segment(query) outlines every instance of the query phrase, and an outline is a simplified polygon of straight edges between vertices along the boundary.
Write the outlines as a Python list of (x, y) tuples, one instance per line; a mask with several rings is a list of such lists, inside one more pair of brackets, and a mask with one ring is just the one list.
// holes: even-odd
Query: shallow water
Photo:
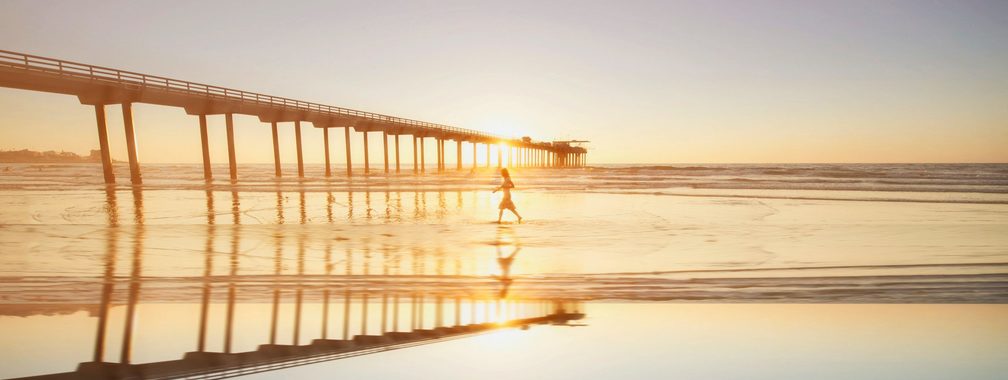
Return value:
[[(827, 363), (830, 355), (848, 355), (849, 362), (873, 361), (876, 356), (853, 349), (826, 349), (842, 343), (843, 331), (869, 326), (887, 326), (885, 334), (852, 339), (854, 347), (890, 341), (895, 349), (914, 340), (947, 341), (948, 350), (978, 353), (935, 362), (936, 350), (893, 358), (934, 371), (886, 369), (887, 378), (934, 377), (975, 361), (964, 378), (988, 378), (1004, 367), (1005, 346), (990, 338), (1008, 335), (1008, 227), (1008, 165), (794, 165), (612, 166), (573, 170), (515, 169), (515, 199), (526, 222), (494, 224), (500, 193), (489, 192), (497, 182), (491, 170), (419, 176), (344, 177), (272, 180), (272, 165), (242, 165), (238, 186), (220, 180), (205, 186), (199, 165), (145, 165), (145, 186), (105, 188), (96, 165), (9, 165), (0, 175), (0, 315), (0, 349), (14, 360), (0, 372), (2, 378), (71, 371), (98, 355), (105, 361), (141, 363), (176, 360), (193, 350), (202, 323), (208, 351), (223, 351), (221, 336), (234, 336), (233, 352), (253, 351), (268, 340), (270, 327), (302, 345), (321, 337), (323, 324), (340, 339), (389, 331), (508, 320), (575, 309), (585, 312), (585, 328), (535, 326), (529, 331), (506, 330), (464, 339), (257, 375), (270, 377), (344, 370), (375, 378), (392, 376), (367, 364), (382, 357), (401, 359), (418, 367), (397, 377), (459, 377), (415, 361), (438, 352), (459, 356), (456, 350), (482, 352), (491, 336), (506, 336), (511, 345), (550, 346), (573, 338), (583, 342), (557, 361), (586, 356), (624, 329), (639, 336), (660, 330), (664, 336), (630, 351), (676, 350), (675, 340), (690, 347), (716, 336), (738, 360), (739, 372), (723, 371), (701, 377), (703, 365), (686, 366), (699, 378), (806, 377), (814, 367), (767, 370), (755, 356), (801, 355), (783, 343), (758, 354), (751, 335), (768, 327), (739, 317), (800, 319), (803, 327), (773, 326), (774, 335), (796, 340), (818, 327), (837, 335), (818, 346), (822, 352), (805, 363)], [(654, 323), (704, 315), (722, 322), (728, 332), (698, 336)], [(670, 362), (648, 361), (617, 353), (611, 369), (640, 370), (640, 377), (661, 373)], [(586, 365), (544, 378), (610, 378), (617, 374)], [(929, 329), (947, 319), (977, 327), (964, 338)], [(899, 325), (917, 310), (936, 311), (913, 329)], [(947, 304), (995, 303), (990, 306), (915, 306), (910, 303)], [(526, 360), (523, 351), (500, 354), (507, 360)], [(893, 305), (785, 305), (781, 304), (888, 303)], [(692, 355), (714, 361), (711, 348)], [(50, 330), (64, 338), (55, 346), (47, 336)], [(834, 371), (839, 379), (868, 373)], [(96, 336), (108, 342), (96, 355)], [(879, 319), (852, 316), (881, 311)]]

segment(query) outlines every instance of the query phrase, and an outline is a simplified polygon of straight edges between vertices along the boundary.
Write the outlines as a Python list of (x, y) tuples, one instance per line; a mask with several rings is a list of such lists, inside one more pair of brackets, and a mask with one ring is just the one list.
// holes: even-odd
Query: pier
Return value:
[[(426, 173), (426, 143), (433, 143), (437, 173), (449, 170), (445, 159), (446, 145), (454, 141), (456, 154), (454, 170), (478, 169), (478, 149), (481, 144), (486, 155), (484, 166), (490, 167), (495, 152), (495, 167), (575, 168), (587, 166), (587, 149), (579, 145), (582, 141), (535, 141), (528, 137), (514, 138), (468, 129), (251, 92), (9, 51), (0, 50), (0, 87), (11, 88), (76, 96), (82, 104), (94, 108), (105, 184), (116, 184), (108, 137), (106, 105), (121, 105), (125, 132), (131, 183), (137, 185), (143, 182), (136, 138), (138, 128), (133, 123), (133, 103), (141, 103), (180, 108), (195, 117), (194, 124), (198, 125), (201, 142), (204, 179), (209, 182), (213, 180), (210, 157), (207, 118), (214, 116), (224, 117), (228, 155), (228, 177), (233, 183), (238, 180), (234, 120), (236, 114), (253, 116), (272, 129), (272, 145), (276, 178), (285, 175), (280, 161), (278, 129), (289, 125), (294, 128), (297, 153), (297, 177), (305, 177), (302, 145), (316, 141), (302, 141), (301, 130), (305, 122), (323, 130), (324, 176), (332, 176), (334, 172), (330, 160), (329, 129), (342, 127), (345, 138), (346, 176), (353, 176), (354, 150), (350, 141), (351, 132), (361, 133), (363, 137), (363, 175), (372, 175), (368, 141), (370, 135), (383, 138), (383, 174), (401, 173), (400, 144), (403, 136), (413, 137), (413, 175)], [(465, 150), (463, 143), (472, 149), (471, 163), (465, 163)], [(240, 148), (261, 149), (257, 146)]]

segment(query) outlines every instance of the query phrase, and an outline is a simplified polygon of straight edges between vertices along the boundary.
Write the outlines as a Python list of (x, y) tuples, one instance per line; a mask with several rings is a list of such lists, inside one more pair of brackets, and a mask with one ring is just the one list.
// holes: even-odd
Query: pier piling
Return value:
[(383, 146), (384, 170), (385, 175), (389, 174), (389, 163), (388, 140), (388, 133), (385, 131), (382, 132), (383, 140), (382, 142)]
[(345, 135), (345, 144), (346, 162), (346, 166), (347, 176), (350, 177), (352, 176), (352, 159), (351, 155), (350, 132), (350, 126), (344, 127)]
[(324, 166), (325, 164), (324, 175), (329, 178), (331, 175), (330, 154), (329, 149), (329, 127), (324, 127), (323, 130), (324, 152)]
[(209, 183), (212, 179), (212, 170), (210, 160), (208, 141), (208, 135), (206, 115), (200, 114), (198, 116), (201, 140), (202, 152), (202, 158), (204, 177), (205, 181)]
[(138, 185), (142, 184), (141, 172), (138, 161), (137, 152), (137, 147), (135, 139), (135, 133), (132, 112), (132, 103), (126, 102), (121, 105), (124, 123), (125, 136), (126, 140), (129, 165), (131, 177), (131, 183), (134, 185)]
[(297, 156), (298, 178), (304, 178), (304, 169), (303, 154), (302, 145), (301, 126), (300, 121), (295, 121), (295, 136)]
[(369, 150), (368, 135), (368, 131), (362, 131), (363, 137), (363, 141), (364, 163), (364, 174), (369, 176)]
[(398, 175), (400, 172), (400, 151), (399, 147), (400, 143), (400, 137), (399, 133), (394, 135), (395, 141), (394, 145), (395, 153), (395, 171)]
[(102, 164), (105, 184), (115, 184), (115, 179), (110, 152), (106, 120), (105, 106), (100, 104), (94, 105), (95, 109)]
[(233, 181), (237, 181), (237, 166), (235, 152), (234, 130), (233, 125), (233, 113), (226, 113), (225, 116), (227, 140), (228, 146), (229, 168), (230, 179)]
[(271, 122), (271, 127), (273, 146), (273, 151), (275, 171), (275, 177), (280, 178), (282, 175), (279, 148), (278, 131), (277, 122)]

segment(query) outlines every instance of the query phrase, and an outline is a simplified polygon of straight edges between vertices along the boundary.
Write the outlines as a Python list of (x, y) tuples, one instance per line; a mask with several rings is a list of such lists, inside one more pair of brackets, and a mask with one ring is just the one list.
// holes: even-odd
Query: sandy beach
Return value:
[[(278, 305), (280, 337), (291, 336), (295, 303), (307, 327), (296, 332), (301, 342), (319, 338), (324, 297), (336, 296), (327, 308), (338, 311), (324, 318), (351, 337), (406, 327), (405, 320), (418, 317), (432, 328), (441, 323), (470, 324), (484, 319), (505, 320), (532, 300), (574, 300), (585, 303), (586, 325), (567, 338), (598, 342), (574, 344), (588, 350), (610, 350), (605, 336), (663, 331), (659, 342), (679, 341), (690, 348), (708, 338), (682, 333), (664, 323), (692, 315), (728, 319), (717, 326), (801, 340), (813, 328), (839, 338), (845, 329), (888, 327), (885, 334), (856, 340), (867, 347), (915, 331), (895, 321), (921, 318), (917, 309), (938, 313), (921, 323), (938, 323), (954, 312), (957, 325), (977, 326), (975, 336), (932, 331), (933, 338), (967, 350), (1001, 343), (995, 337), (1006, 333), (1004, 306), (919, 306), (910, 304), (1006, 303), (1008, 204), (1003, 203), (1001, 167), (973, 167), (995, 173), (984, 179), (966, 178), (961, 186), (990, 186), (992, 192), (936, 193), (927, 188), (946, 179), (918, 180), (919, 191), (871, 191), (873, 178), (861, 179), (862, 190), (820, 190), (819, 179), (775, 175), (762, 180), (791, 184), (767, 196), (751, 195), (752, 189), (730, 189), (719, 169), (688, 169), (690, 184), (703, 183), (711, 193), (670, 195), (705, 188), (670, 184), (683, 168), (637, 171), (635, 183), (666, 182), (647, 189), (615, 185), (625, 167), (598, 168), (556, 173), (534, 170), (518, 171), (516, 181), (529, 185), (514, 194), (527, 222), (494, 223), (500, 194), (492, 194), (493, 172), (487, 171), (451, 176), (418, 192), (402, 189), (430, 179), (390, 178), (387, 184), (264, 182), (227, 189), (226, 183), (198, 191), (185, 178), (149, 176), (152, 186), (107, 190), (78, 180), (74, 166), (46, 165), (47, 182), (29, 180), (30, 167), (20, 167), (4, 181), (0, 234), (2, 292), (5, 345), (26, 347), (24, 360), (0, 376), (12, 377), (73, 369), (88, 358), (105, 285), (111, 284), (108, 325), (121, 324), (130, 304), (138, 322), (132, 358), (140, 363), (169, 360), (193, 349), (202, 297), (208, 297), (209, 336), (223, 335), (222, 314), (230, 301), (238, 318), (233, 350), (255, 350), (267, 337), (272, 303)], [(33, 365), (30, 353), (48, 349), (49, 343), (27, 338), (56, 324), (76, 332), (62, 342), (58, 365)], [(921, 373), (940, 378), (950, 363), (926, 352), (910, 358)], [(878, 317), (827, 323), (815, 315), (861, 315), (862, 304), (888, 303)], [(815, 368), (813, 357), (794, 373), (760, 372), (755, 377), (798, 376)], [(503, 332), (443, 345), (456, 348), (517, 333)], [(152, 173), (198, 172), (198, 166), (154, 166)], [(979, 379), (998, 368), (997, 354), (976, 367)], [(346, 364), (365, 377), (383, 378), (364, 364)], [(797, 355), (792, 344), (779, 343), (770, 355)], [(142, 322), (154, 316), (174, 315), (172, 324)], [(531, 347), (554, 340), (528, 332)], [(781, 318), (802, 320), (766, 326), (750, 325)], [(863, 355), (853, 346), (838, 349), (842, 355)], [(740, 167), (737, 175), (769, 169)], [(699, 355), (716, 355), (710, 342)], [(507, 354), (511, 360), (523, 360), (523, 352)], [(122, 348), (110, 342), (106, 355)], [(873, 168), (892, 177), (895, 169)], [(738, 373), (727, 372), (714, 377), (734, 378)], [(844, 305), (785, 306), (792, 303)], [(839, 378), (864, 372), (836, 372)], [(588, 355), (571, 351), (569, 359)], [(407, 309), (421, 303), (419, 314)], [(696, 322), (668, 322), (676, 327)], [(434, 374), (420, 371), (416, 379)]]

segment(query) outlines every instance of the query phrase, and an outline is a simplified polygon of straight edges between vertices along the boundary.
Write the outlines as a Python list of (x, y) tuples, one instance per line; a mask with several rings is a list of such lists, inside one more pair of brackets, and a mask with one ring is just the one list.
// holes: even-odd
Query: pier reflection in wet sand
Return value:
[[(96, 302), (93, 351), (89, 359), (67, 372), (43, 373), (41, 368), (30, 369), (39, 379), (120, 378), (228, 377), (427, 344), (507, 328), (527, 328), (531, 325), (565, 324), (584, 318), (582, 303), (553, 294), (512, 291), (511, 265), (521, 247), (512, 229), (499, 227), (496, 241), (483, 252), (448, 253), (435, 242), (429, 245), (407, 244), (387, 236), (343, 237), (308, 241), (309, 231), (288, 226), (308, 224), (306, 193), (276, 193), (275, 218), (270, 225), (273, 255), (269, 266), (261, 257), (247, 253), (245, 233), (261, 233), (263, 229), (245, 230), (241, 193), (205, 191), (206, 207), (202, 256), (184, 252), (175, 259), (198, 265), (201, 276), (148, 275), (145, 271), (156, 264), (144, 263), (147, 255), (159, 256), (172, 253), (145, 250), (147, 237), (143, 190), (132, 190), (131, 218), (122, 224), (121, 192), (106, 191), (105, 251), (101, 279), (92, 285)], [(384, 198), (385, 212), (372, 213), (371, 193), (363, 193), (364, 218), (403, 218), (400, 194), (376, 193)], [(41, 289), (28, 296), (56, 303), (69, 301), (56, 289)], [(165, 318), (191, 318), (197, 328), (164, 330)], [(325, 194), (325, 222), (334, 223), (335, 194)], [(189, 341), (192, 350), (173, 353), (145, 344), (179, 346), (178, 341)], [(417, 193), (413, 215), (426, 215), (427, 194)], [(493, 276), (469, 274), (465, 270), (497, 266)], [(348, 217), (355, 218), (354, 193), (346, 193)], [(230, 203), (230, 218), (220, 218), (217, 207), (222, 201)], [(172, 342), (136, 338), (151, 334), (170, 335)], [(444, 192), (437, 200), (439, 216), (448, 212)], [(90, 281), (83, 279), (72, 288), (79, 291)], [(73, 363), (54, 363), (49, 368), (66, 368)], [(154, 314), (145, 310), (160, 310), (166, 314)], [(460, 191), (457, 206), (463, 207)], [(512, 253), (502, 257), (502, 249)]]
[[(778, 305), (782, 303), (1004, 303), (1005, 265), (998, 252), (963, 250), (968, 260), (950, 261), (945, 255), (968, 241), (981, 247), (1003, 247), (1001, 236), (987, 232), (1004, 225), (999, 220), (979, 225), (971, 215), (948, 213), (967, 206), (888, 204), (886, 219), (873, 219), (878, 211), (858, 214), (857, 219), (871, 221), (871, 234), (859, 225), (773, 224), (758, 213), (770, 203), (792, 223), (808, 205), (789, 206), (787, 202), (598, 195), (590, 193), (522, 192), (521, 203), (537, 214), (524, 224), (493, 224), (496, 203), (488, 191), (330, 191), (326, 189), (273, 188), (266, 191), (233, 191), (227, 188), (64, 191), (57, 197), (37, 192), (24, 193), (19, 201), (33, 205), (30, 210), (15, 208), (3, 214), (4, 255), (0, 334), (6, 354), (0, 377), (115, 378), (193, 375), (220, 377), (382, 351), (390, 352), (265, 373), (259, 377), (314, 377), (320, 374), (353, 374), (361, 378), (465, 378), (472, 372), (447, 373), (429, 364), (448, 356), (457, 362), (482, 363), (495, 355), (524, 363), (519, 368), (543, 368), (543, 378), (609, 378), (626, 375), (629, 368), (648, 368), (636, 378), (655, 378), (691, 367), (696, 379), (734, 357), (737, 370), (721, 378), (750, 377), (753, 364), (742, 358), (802, 355), (807, 365), (765, 365), (762, 378), (807, 378), (805, 370), (846, 357), (858, 363), (875, 363), (881, 346), (935, 378), (949, 378), (964, 361), (989, 373), (998, 373), (1003, 355), (948, 358), (946, 350), (1004, 352), (1004, 305)], [(906, 231), (909, 218), (948, 217), (966, 215), (935, 226), (942, 234), (909, 234), (903, 241), (884, 231)], [(506, 328), (548, 324), (581, 325), (591, 316), (590, 329)], [(819, 210), (861, 211), (852, 204), (814, 203)], [(908, 375), (879, 365), (862, 367), (865, 374)], [(807, 336), (826, 337), (809, 350), (800, 350)], [(872, 247), (882, 243), (904, 247), (879, 254)], [(867, 329), (876, 333), (853, 342), (844, 339)], [(925, 340), (942, 349), (911, 352)], [(444, 342), (419, 349), (393, 350), (428, 342)], [(752, 241), (760, 241), (774, 252), (751, 249)], [(738, 221), (754, 215), (760, 219), (740, 227)], [(389, 375), (394, 366), (411, 376)], [(618, 359), (619, 366), (599, 367)]]

